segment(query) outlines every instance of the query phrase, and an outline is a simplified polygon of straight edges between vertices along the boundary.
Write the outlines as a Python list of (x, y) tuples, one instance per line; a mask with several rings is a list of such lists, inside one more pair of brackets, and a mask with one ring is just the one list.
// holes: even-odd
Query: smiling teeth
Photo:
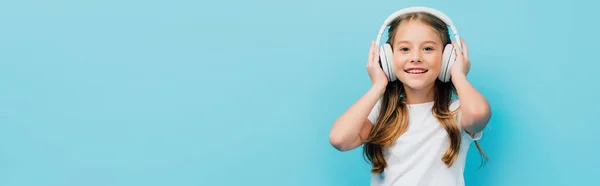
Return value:
[(427, 70), (423, 70), (413, 69), (414, 70), (410, 70), (407, 72), (412, 73), (423, 73)]

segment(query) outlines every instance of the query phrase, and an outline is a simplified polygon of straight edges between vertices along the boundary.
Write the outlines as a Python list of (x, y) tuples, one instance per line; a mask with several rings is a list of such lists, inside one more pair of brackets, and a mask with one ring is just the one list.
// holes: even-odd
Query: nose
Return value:
[(410, 61), (411, 63), (418, 62), (422, 62), (422, 56), (421, 52), (417, 52), (419, 51), (415, 52), (412, 52), (411, 55)]

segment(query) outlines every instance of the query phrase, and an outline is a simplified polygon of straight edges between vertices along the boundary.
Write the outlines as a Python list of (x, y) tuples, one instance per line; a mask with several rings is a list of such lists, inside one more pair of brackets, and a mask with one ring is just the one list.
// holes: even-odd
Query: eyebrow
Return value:
[[(398, 45), (402, 43), (406, 43), (410, 44), (411, 43), (410, 41), (402, 40), (397, 42), (396, 41), (395, 45)], [(424, 43), (430, 43), (437, 44), (437, 42), (432, 40), (428, 40), (423, 42)]]

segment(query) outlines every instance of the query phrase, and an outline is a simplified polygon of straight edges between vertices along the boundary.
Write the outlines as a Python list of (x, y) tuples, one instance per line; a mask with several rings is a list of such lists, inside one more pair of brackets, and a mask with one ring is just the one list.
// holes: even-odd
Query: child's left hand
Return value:
[(468, 73), (470, 69), (470, 62), (468, 58), (468, 51), (467, 47), (464, 42), (462, 36), (460, 39), (463, 49), (461, 53), (460, 49), (455, 41), (451, 41), (454, 46), (455, 51), (456, 55), (456, 59), (454, 63), (453, 64), (451, 71), (451, 75), (452, 77), (461, 76), (466, 76)]

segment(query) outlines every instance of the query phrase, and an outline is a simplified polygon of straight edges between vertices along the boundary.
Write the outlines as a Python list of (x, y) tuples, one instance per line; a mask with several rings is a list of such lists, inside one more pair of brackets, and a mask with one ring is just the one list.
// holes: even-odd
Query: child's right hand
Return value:
[(372, 44), (369, 52), (369, 56), (367, 62), (367, 70), (371, 80), (372, 80), (372, 86), (379, 88), (385, 89), (387, 85), (388, 81), (387, 77), (384, 72), (379, 63), (379, 49), (376, 45), (374, 41), (372, 41)]

